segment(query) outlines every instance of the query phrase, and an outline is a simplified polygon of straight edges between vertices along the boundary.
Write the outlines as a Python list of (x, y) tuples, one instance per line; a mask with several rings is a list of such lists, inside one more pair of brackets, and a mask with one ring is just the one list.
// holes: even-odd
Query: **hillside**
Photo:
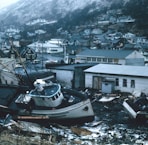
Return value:
[[(1, 23), (0, 24), (2, 27), (5, 26), (16, 25), (14, 26), (24, 27), (26, 24), (36, 20), (41, 19), (48, 22), (48, 24), (44, 25), (44, 29), (48, 30), (51, 33), (55, 32), (57, 29), (61, 28), (67, 30), (72, 29), (77, 26), (86, 25), (86, 26), (91, 24), (95, 25), (99, 20), (107, 20), (111, 18), (111, 17), (118, 18), (122, 13), (122, 15), (131, 16), (131, 17), (136, 19), (136, 23), (133, 25), (129, 27), (125, 27), (132, 32), (138, 33), (141, 35), (148, 35), (148, 24), (147, 26), (148, 20), (147, 22), (148, 16), (148, 11), (147, 4), (148, 6), (148, 1), (144, 0), (108, 0), (82, 0), (84, 1), (76, 0), (43, 0), (45, 1), (37, 0), (19, 0), (18, 2), (10, 6), (5, 9), (1, 9), (0, 12), (0, 19)], [(28, 31), (34, 31), (34, 29), (43, 29), (43, 25), (41, 26), (37, 26), (28, 28), (28, 27), (23, 28), (24, 30)], [(121, 10), (121, 13), (119, 15), (118, 10)], [(113, 11), (112, 15), (110, 15), (110, 11)], [(105, 17), (102, 15), (106, 15)], [(54, 24), (51, 23), (54, 22)]]

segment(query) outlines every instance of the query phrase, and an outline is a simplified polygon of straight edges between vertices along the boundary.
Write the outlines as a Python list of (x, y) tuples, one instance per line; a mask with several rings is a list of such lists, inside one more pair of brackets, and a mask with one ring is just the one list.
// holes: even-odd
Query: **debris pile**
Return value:
[[(68, 126), (64, 126), (57, 124), (51, 124), (44, 126), (35, 123), (20, 121), (13, 121), (9, 115), (4, 119), (0, 121), (0, 144), (6, 144), (17, 145), (15, 144), (24, 145), (31, 145), (29, 144), (37, 145), (41, 145), (39, 144), (46, 145), (52, 144), (63, 145), (81, 145), (113, 144), (129, 144), (140, 145), (138, 144), (147, 145), (148, 143), (148, 123), (140, 125), (134, 124), (133, 120), (130, 120), (129, 116), (123, 108), (121, 103), (126, 96), (122, 96), (118, 97), (114, 96), (109, 96), (112, 98), (114, 97), (115, 99), (108, 99), (104, 101), (104, 97), (101, 95), (96, 95), (95, 101), (93, 102), (93, 106), (95, 113), (95, 120), (92, 122), (86, 123), (82, 125)], [(103, 98), (103, 102), (99, 100)]]
[(84, 144), (103, 144), (101, 143), (108, 144), (133, 144), (137, 145), (142, 144), (146, 145), (147, 142), (148, 144), (147, 136), (148, 138), (146, 128), (143, 127), (142, 129), (137, 127), (136, 129), (130, 128), (125, 124), (121, 124), (109, 125), (103, 122), (98, 121), (94, 121), (90, 123), (87, 123), (82, 126), (70, 126), (72, 127), (57, 125), (59, 124), (53, 124), (48, 127), (49, 128), (43, 127), (38, 124), (27, 122), (20, 121), (16, 122), (11, 120), (11, 123), (7, 124), (1, 126), (0, 143), (2, 144), (8, 142), (6, 143), (11, 143), (11, 145), (15, 144), (24, 145), (28, 145), (32, 144), (37, 145), (43, 144), (41, 145), (58, 144), (67, 144), (71, 145), (80, 144), (86, 145)]

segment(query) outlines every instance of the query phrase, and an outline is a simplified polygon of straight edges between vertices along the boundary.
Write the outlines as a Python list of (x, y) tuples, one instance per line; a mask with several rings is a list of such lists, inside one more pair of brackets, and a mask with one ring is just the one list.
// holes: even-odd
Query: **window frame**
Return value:
[(131, 88), (135, 88), (135, 80), (131, 80)]
[(123, 79), (123, 85), (122, 83), (123, 87), (127, 87), (127, 79)]
[(115, 86), (119, 86), (119, 78), (116, 78), (115, 81)]

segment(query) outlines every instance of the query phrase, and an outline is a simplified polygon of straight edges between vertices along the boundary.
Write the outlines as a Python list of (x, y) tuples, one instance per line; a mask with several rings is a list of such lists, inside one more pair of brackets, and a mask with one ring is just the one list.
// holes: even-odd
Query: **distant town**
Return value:
[[(23, 36), (23, 28), (20, 29), (13, 26), (1, 30), (0, 35), (0, 45), (1, 43), (0, 51), (1, 63), (0, 67), (2, 71), (6, 68), (8, 72), (12, 72), (14, 68), (18, 70), (21, 68), (27, 68), (27, 72), (39, 71), (43, 70), (48, 72), (52, 72), (56, 74), (56, 80), (71, 88), (90, 88), (100, 90), (106, 93), (110, 93), (114, 91), (132, 92), (138, 89), (143, 92), (147, 93), (147, 80), (148, 76), (146, 72), (148, 71), (147, 62), (148, 64), (148, 42), (147, 38), (137, 33), (131, 33), (128, 29), (135, 23), (135, 19), (129, 16), (122, 15), (121, 9), (118, 9), (116, 15), (114, 10), (110, 10), (107, 14), (103, 14), (97, 18), (96, 23), (86, 25), (76, 26), (72, 31), (65, 30), (61, 28), (57, 30), (56, 35), (47, 39), (46, 34), (46, 30), (36, 28), (33, 33), (32, 31), (26, 31), (27, 37), (27, 41)], [(56, 23), (56, 21), (49, 21), (40, 18), (26, 23), (26, 27), (48, 25)], [(19, 82), (3, 76), (3, 72), (1, 71), (1, 83), (19, 84)], [(77, 74), (81, 69), (81, 73), (78, 76)], [(1, 28), (5, 28), (2, 25)], [(106, 90), (107, 85), (108, 83), (108, 87)]]

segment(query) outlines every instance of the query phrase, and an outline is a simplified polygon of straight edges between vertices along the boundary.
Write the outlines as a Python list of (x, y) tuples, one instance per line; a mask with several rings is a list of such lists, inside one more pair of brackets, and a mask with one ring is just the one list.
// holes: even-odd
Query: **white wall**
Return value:
[(126, 59), (119, 59), (118, 65), (119, 64), (120, 64), (124, 65), (126, 61), (124, 60)]
[[(116, 76), (102, 75), (89, 73), (85, 73), (85, 87), (93, 88), (93, 76), (103, 77), (104, 79), (104, 77), (109, 78), (109, 77), (112, 78), (116, 78), (114, 79), (118, 78), (119, 80), (119, 84), (118, 88), (117, 86), (115, 86), (115, 90), (120, 90), (122, 92), (127, 92), (131, 93), (138, 90), (139, 91), (143, 92), (147, 94), (148, 94), (148, 78), (133, 77), (131, 76), (132, 77), (128, 76), (130, 77), (126, 76)], [(123, 79), (127, 79), (127, 87), (123, 87)], [(135, 80), (135, 88), (131, 88), (131, 80)]]
[[(148, 78), (144, 78), (132, 77), (125, 77), (119, 76), (121, 77), (116, 77), (119, 78), (119, 87), (116, 87), (117, 90), (121, 90), (123, 92), (128, 92), (132, 93), (133, 91), (138, 90), (143, 92), (148, 93)], [(123, 79), (127, 79), (127, 87), (123, 87)], [(135, 88), (131, 88), (131, 80), (135, 80)]]
[(85, 87), (88, 88), (92, 88), (93, 86), (93, 74), (86, 73), (85, 76)]
[(50, 71), (56, 73), (56, 77), (57, 81), (61, 83), (63, 85), (68, 88), (71, 88), (72, 86), (72, 82), (71, 82), (73, 78), (73, 71), (61, 70), (50, 69), (52, 70)]

